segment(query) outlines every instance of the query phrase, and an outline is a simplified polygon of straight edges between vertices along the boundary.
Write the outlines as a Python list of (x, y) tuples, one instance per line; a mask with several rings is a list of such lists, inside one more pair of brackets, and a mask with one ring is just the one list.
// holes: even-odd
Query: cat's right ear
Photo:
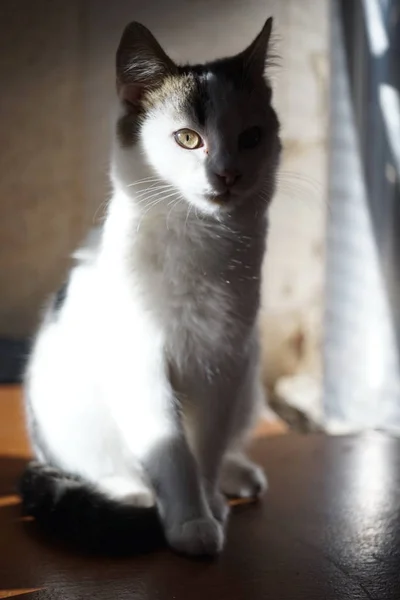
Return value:
[(269, 48), (273, 22), (272, 16), (266, 20), (266, 21), (261, 31), (249, 46), (241, 53), (238, 56), (242, 62), (247, 73), (249, 73), (255, 77), (263, 77)]
[(139, 23), (133, 21), (124, 30), (116, 55), (116, 65), (117, 91), (121, 102), (129, 106), (136, 107), (140, 104), (141, 97), (145, 91), (156, 88), (164, 78), (175, 73), (178, 68), (168, 56), (148, 29)]

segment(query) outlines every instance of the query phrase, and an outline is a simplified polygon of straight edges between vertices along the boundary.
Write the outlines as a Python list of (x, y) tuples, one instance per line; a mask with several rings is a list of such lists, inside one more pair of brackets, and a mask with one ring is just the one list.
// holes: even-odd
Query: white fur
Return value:
[[(143, 125), (140, 144), (137, 148), (123, 149), (116, 144), (112, 172), (114, 190), (98, 251), (79, 255), (83, 260), (71, 273), (66, 300), (59, 315), (48, 313), (38, 334), (26, 377), (27, 397), (42, 444), (57, 464), (68, 472), (79, 474), (109, 496), (147, 505), (151, 503), (151, 487), (142, 464), (155, 446), (177, 436), (179, 428), (184, 427), (188, 441), (206, 478), (212, 479), (218, 476), (223, 453), (230, 449), (239, 450), (264, 399), (259, 377), (257, 320), (260, 269), (264, 247), (265, 219), (251, 208), (241, 213), (240, 220), (203, 197), (211, 191), (204, 169), (205, 153), (201, 150), (187, 152), (174, 142), (172, 132), (187, 125), (172, 108), (150, 114)], [(177, 404), (182, 412), (182, 420), (176, 419)], [(38, 446), (37, 457), (44, 460), (42, 450)], [(228, 491), (232, 493), (232, 478), (230, 474)]]
[[(265, 399), (260, 377), (258, 327), (261, 270), (266, 236), (266, 210), (273, 192), (280, 147), (278, 121), (270, 103), (271, 92), (263, 76), (272, 20), (268, 20), (254, 42), (221, 70), (221, 63), (207, 67), (208, 72), (179, 70), (165, 54), (148, 30), (135, 22), (125, 28), (117, 53), (117, 90), (122, 101), (111, 169), (113, 192), (100, 242), (75, 255), (81, 262), (72, 270), (62, 308), (50, 305), (36, 340), (26, 375), (27, 410), (33, 444), (38, 460), (81, 478), (111, 499), (137, 506), (157, 505), (167, 540), (178, 552), (214, 555), (222, 549), (227, 508), (221, 492), (249, 497), (262, 493), (266, 484), (263, 473), (243, 456), (243, 446)], [(175, 142), (175, 133), (182, 128), (194, 129), (203, 142), (196, 149), (187, 150)]]

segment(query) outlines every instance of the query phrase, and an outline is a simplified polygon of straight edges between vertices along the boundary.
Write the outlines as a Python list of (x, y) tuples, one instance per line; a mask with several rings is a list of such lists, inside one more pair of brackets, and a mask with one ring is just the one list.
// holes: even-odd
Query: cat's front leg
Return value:
[(244, 448), (249, 438), (261, 408), (265, 401), (264, 393), (259, 374), (258, 355), (255, 351), (235, 369), (228, 370), (215, 380), (198, 387), (202, 392), (199, 402), (196, 425), (196, 454), (204, 479), (210, 506), (216, 518), (223, 522), (228, 514), (225, 496), (252, 498), (260, 497), (266, 489), (266, 478), (261, 468), (250, 461), (244, 454)]
[(260, 374), (260, 369), (250, 365), (248, 377), (246, 377), (241, 396), (237, 401), (237, 415), (234, 427), (234, 434), (223, 460), (219, 477), (219, 488), (228, 497), (248, 499), (259, 499), (267, 489), (267, 480), (262, 468), (250, 460), (245, 453), (245, 449), (252, 436), (254, 428), (260, 414), (266, 403), (266, 397)]
[[(161, 339), (157, 344), (157, 333), (152, 336), (148, 336), (142, 344), (139, 352), (117, 357), (113, 364), (118, 371), (113, 379), (114, 385), (109, 389), (113, 396), (110, 404), (113, 416), (118, 426), (129, 454), (141, 465), (154, 491), (157, 507), (167, 540), (174, 549), (187, 555), (215, 555), (221, 551), (224, 537), (222, 527), (214, 518), (210, 510), (199, 474), (197, 465), (183, 433), (176, 405), (176, 399), (168, 379), (162, 349)], [(133, 371), (131, 361), (132, 354), (136, 358)]]
[(238, 372), (227, 378), (224, 376), (213, 379), (203, 379), (198, 377), (191, 393), (195, 400), (195, 415), (192, 426), (192, 433), (193, 447), (204, 483), (206, 493), (210, 507), (215, 518), (224, 525), (229, 514), (229, 508), (225, 496), (221, 493), (219, 482), (224, 456), (230, 446), (235, 426), (235, 415), (236, 411), (235, 402), (237, 395), (236, 387), (240, 384), (241, 378)]

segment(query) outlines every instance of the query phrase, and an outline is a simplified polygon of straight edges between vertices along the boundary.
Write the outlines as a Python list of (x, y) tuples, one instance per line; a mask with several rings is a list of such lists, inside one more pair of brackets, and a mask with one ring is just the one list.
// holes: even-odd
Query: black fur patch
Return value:
[(192, 92), (187, 99), (188, 107), (188, 112), (194, 111), (196, 119), (200, 126), (204, 127), (206, 122), (207, 108), (209, 100), (206, 75), (205, 73), (198, 73), (193, 72), (195, 85)]
[(110, 500), (88, 485), (80, 478), (36, 462), (30, 462), (26, 468), (19, 485), (24, 514), (32, 516), (47, 534), (73, 545), (87, 552), (108, 555), (127, 555), (152, 551), (166, 544), (160, 522), (155, 508), (136, 508)]

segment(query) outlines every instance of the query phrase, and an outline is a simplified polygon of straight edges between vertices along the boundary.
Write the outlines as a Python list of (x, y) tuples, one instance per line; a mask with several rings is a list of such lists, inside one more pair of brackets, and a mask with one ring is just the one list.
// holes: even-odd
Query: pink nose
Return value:
[(240, 177), (240, 173), (238, 171), (234, 170), (224, 170), (219, 173), (216, 173), (217, 177), (224, 182), (227, 187), (229, 187), (233, 186)]

